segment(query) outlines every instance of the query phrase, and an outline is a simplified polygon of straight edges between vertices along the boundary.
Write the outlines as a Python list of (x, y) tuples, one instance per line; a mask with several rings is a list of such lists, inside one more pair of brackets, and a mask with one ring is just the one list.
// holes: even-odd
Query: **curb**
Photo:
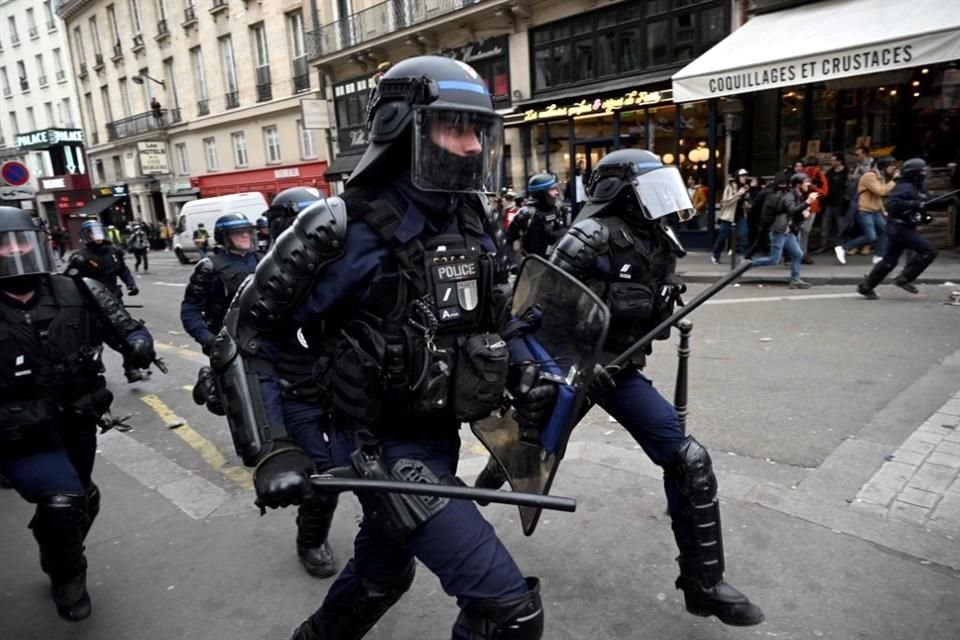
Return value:
[[(864, 276), (840, 275), (813, 275), (801, 273), (802, 279), (815, 286), (854, 286), (862, 282)], [(737, 283), (741, 284), (788, 285), (790, 277), (786, 274), (781, 277), (773, 276), (745, 276), (738, 279)], [(677, 271), (678, 275), (687, 283), (711, 284), (717, 281), (724, 274), (710, 273)], [(919, 277), (914, 284), (939, 286), (954, 281), (939, 277)]]

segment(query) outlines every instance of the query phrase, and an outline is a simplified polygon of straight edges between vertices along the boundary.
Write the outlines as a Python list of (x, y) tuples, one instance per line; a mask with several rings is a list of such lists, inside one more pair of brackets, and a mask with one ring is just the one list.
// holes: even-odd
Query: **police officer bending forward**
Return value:
[[(210, 354), (216, 334), (222, 327), (229, 304), (247, 277), (255, 271), (261, 255), (256, 251), (253, 224), (240, 213), (222, 215), (215, 223), (214, 233), (217, 244), (222, 250), (198, 261), (187, 287), (181, 307), (181, 321), (187, 332)], [(282, 421), (294, 442), (312, 458), (320, 472), (334, 466), (325, 435), (329, 425), (329, 409), (322, 404), (312, 373), (317, 354), (292, 335), (275, 352), (275, 369), (261, 371), (273, 381), (264, 391), (264, 401), (277, 415), (282, 414)], [(318, 496), (299, 506), (297, 521), (297, 555), (307, 572), (316, 577), (328, 577), (336, 573), (336, 564), (327, 539), (337, 501), (336, 496)], [(292, 223), (297, 211), (320, 199), (315, 189), (291, 188), (277, 195), (270, 208), (293, 213), (287, 219)], [(194, 400), (219, 415), (225, 415), (209, 367), (202, 367), (194, 390)], [(298, 208), (291, 212), (290, 203), (296, 203)]]
[[(442, 57), (426, 56), (405, 60), (386, 72), (371, 94), (367, 110), (371, 142), (351, 178), (343, 198), (328, 198), (301, 212), (258, 267), (252, 283), (238, 294), (237, 345), (269, 361), (276, 334), (269, 331), (281, 321), (303, 328), (307, 342), (329, 340), (334, 364), (317, 375), (331, 390), (335, 411), (334, 453), (338, 464), (351, 465), (366, 477), (437, 483), (454, 483), (458, 459), (460, 422), (490, 414), (505, 386), (508, 351), (497, 331), (496, 310), (506, 307), (505, 271), (495, 269), (494, 249), (477, 191), (495, 188), (502, 147), (502, 122), (481, 77), (465, 63)], [(415, 558), (437, 575), (445, 592), (456, 598), (461, 611), (452, 631), (454, 639), (541, 638), (543, 625), (538, 579), (525, 577), (476, 506), (467, 501), (360, 493), (364, 514), (354, 545), (354, 554), (330, 589), (322, 606), (295, 631), (295, 640), (344, 640), (361, 638), (413, 583)], [(278, 508), (303, 501), (313, 462), (289, 440), (279, 416), (268, 414), (266, 431), (233, 415), (234, 438), (250, 452), (246, 459), (257, 464), (254, 483), (260, 505)], [(231, 313), (213, 351), (218, 388), (228, 397), (240, 395), (246, 380), (248, 352), (232, 360)], [(543, 410), (538, 386), (517, 400), (517, 412), (536, 418)]]
[(87, 563), (82, 543), (100, 509), (100, 492), (92, 480), (97, 423), (112, 401), (112, 395), (106, 388), (101, 360), (102, 340), (123, 353), (134, 367), (147, 367), (155, 357), (152, 338), (99, 283), (92, 283), (85, 294), (71, 278), (51, 273), (54, 263), (46, 233), (35, 226), (29, 214), (17, 208), (0, 207), (0, 389), (0, 471), (24, 499), (37, 506), (30, 527), (39, 545), (41, 568), (51, 579), (52, 596), (60, 616), (74, 622), (90, 616), (92, 606), (85, 585)]
[[(608, 362), (672, 314), (675, 300), (685, 287), (675, 273), (676, 257), (685, 252), (660, 218), (692, 208), (677, 169), (664, 166), (652, 153), (640, 150), (621, 150), (605, 155), (591, 177), (590, 197), (576, 223), (559, 242), (550, 260), (603, 295), (611, 312), (611, 322), (605, 349)], [(641, 372), (646, 360), (643, 354), (592, 392), (592, 397), (631, 434), (656, 465), (664, 468), (664, 482), (675, 539), (680, 551), (677, 588), (684, 592), (687, 611), (699, 616), (715, 616), (728, 625), (753, 626), (763, 621), (763, 612), (744, 595), (723, 580), (724, 558), (716, 479), (707, 450), (691, 436), (684, 435), (673, 407)]]

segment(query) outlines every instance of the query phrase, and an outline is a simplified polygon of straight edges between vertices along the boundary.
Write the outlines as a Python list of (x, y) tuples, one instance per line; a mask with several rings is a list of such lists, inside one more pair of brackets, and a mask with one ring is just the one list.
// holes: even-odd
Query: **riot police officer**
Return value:
[(511, 243), (519, 239), (524, 253), (537, 255), (546, 257), (549, 248), (563, 235), (568, 225), (569, 217), (567, 210), (560, 202), (556, 176), (552, 174), (540, 173), (531, 177), (528, 183), (528, 200), (513, 218), (507, 230), (507, 238)]
[[(675, 271), (676, 259), (685, 252), (662, 218), (673, 213), (692, 215), (692, 206), (678, 170), (662, 164), (655, 155), (645, 150), (627, 149), (608, 153), (597, 165), (590, 180), (590, 197), (575, 223), (557, 245), (550, 260), (602, 294), (611, 312), (611, 323), (604, 349), (608, 362), (673, 313), (673, 305), (685, 288)], [(707, 450), (695, 439), (683, 433), (674, 409), (641, 372), (646, 360), (643, 353), (595, 388), (592, 398), (630, 432), (653, 462), (664, 469), (665, 488), (675, 539), (680, 551), (677, 588), (683, 591), (688, 612), (703, 616), (714, 615), (726, 624), (741, 626), (757, 624), (764, 619), (760, 608), (723, 580), (724, 560), (716, 480)]]
[(0, 354), (0, 385), (5, 390), (0, 405), (0, 472), (23, 498), (37, 507), (30, 526), (40, 549), (40, 565), (51, 581), (52, 596), (60, 617), (75, 622), (91, 615), (91, 603), (85, 584), (87, 563), (83, 542), (100, 508), (100, 493), (92, 479), (98, 423), (113, 399), (106, 387), (101, 360), (102, 340), (123, 353), (134, 366), (147, 367), (154, 358), (152, 337), (97, 281), (87, 283), (52, 273), (53, 258), (46, 232), (35, 226), (29, 214), (17, 208), (0, 207)]
[[(68, 276), (90, 278), (101, 282), (116, 299), (122, 300), (123, 295), (118, 278), (127, 288), (127, 293), (131, 296), (138, 295), (139, 289), (124, 259), (124, 251), (108, 240), (106, 230), (101, 222), (93, 220), (82, 223), (80, 230), (80, 239), (85, 245), (70, 256), (65, 272)], [(146, 379), (150, 372), (132, 366), (125, 357), (124, 362), (124, 370), (127, 381), (132, 382)]]
[[(270, 358), (279, 326), (299, 327), (307, 343), (323, 342), (333, 361), (316, 375), (332, 395), (335, 412), (334, 451), (338, 464), (352, 465), (362, 476), (435, 483), (454, 482), (459, 450), (458, 424), (492, 411), (506, 380), (507, 348), (496, 331), (498, 310), (507, 308), (506, 270), (498, 267), (490, 234), (497, 222), (477, 193), (496, 184), (502, 146), (502, 123), (482, 78), (468, 65), (445, 57), (423, 56), (402, 61), (384, 74), (372, 91), (368, 105), (369, 145), (340, 198), (322, 200), (300, 212), (291, 228), (281, 235), (240, 294), (217, 341), (213, 358), (220, 391), (237, 398), (249, 387), (251, 360)], [(453, 638), (541, 638), (544, 623), (537, 579), (525, 577), (473, 502), (386, 494), (360, 494), (364, 515), (351, 558), (329, 591), (323, 605), (294, 633), (297, 640), (361, 638), (413, 583), (416, 558), (436, 574), (445, 592), (456, 597), (461, 611), (453, 630)], [(235, 410), (229, 417), (235, 442), (256, 466), (254, 483), (260, 505), (273, 508), (298, 503), (311, 492), (307, 477), (314, 465), (285, 435), (282, 418), (261, 407), (246, 412), (267, 415), (265, 429)], [(544, 410), (539, 386), (516, 398), (517, 410), (532, 419)], [(246, 400), (256, 405), (256, 390)]]
[(306, 208), (325, 196), (324, 194), (314, 187), (292, 187), (282, 191), (275, 196), (265, 214), (268, 224), (269, 238), (275, 239), (292, 224), (298, 214)]
[[(181, 321), (186, 331), (210, 354), (214, 338), (221, 328), (230, 302), (245, 279), (254, 272), (260, 259), (254, 245), (254, 227), (241, 213), (222, 215), (215, 223), (215, 241), (223, 250), (198, 262), (187, 287), (181, 307)], [(271, 385), (266, 392), (266, 400), (283, 414), (283, 421), (297, 445), (309, 455), (320, 471), (334, 466), (325, 434), (328, 430), (329, 413), (318, 400), (319, 391), (313, 381), (313, 368), (317, 354), (292, 336), (277, 350), (277, 372), (282, 385), (279, 394)], [(319, 498), (299, 506), (297, 522), (297, 546), (298, 556), (307, 573), (316, 577), (328, 577), (336, 573), (336, 564), (327, 538), (337, 500)], [(199, 373), (193, 397), (198, 404), (205, 404), (214, 414), (225, 415), (218, 397), (209, 367), (202, 367)], [(298, 201), (305, 207), (307, 201)]]
[[(887, 236), (888, 240), (886, 250), (880, 261), (857, 287), (857, 291), (867, 299), (874, 300), (878, 297), (874, 289), (897, 265), (904, 250), (909, 249), (915, 253), (892, 283), (913, 295), (920, 292), (912, 282), (937, 258), (938, 252), (930, 241), (916, 227), (931, 223), (932, 219), (928, 212), (929, 195), (926, 188), (927, 164), (922, 158), (913, 158), (903, 162), (897, 182), (886, 201), (886, 210), (888, 214)], [(945, 200), (939, 204), (944, 209), (949, 202)]]
[(256, 225), (257, 231), (256, 236), (257, 248), (261, 253), (265, 253), (269, 248), (271, 241), (271, 236), (269, 222), (265, 216), (259, 216), (256, 221)]

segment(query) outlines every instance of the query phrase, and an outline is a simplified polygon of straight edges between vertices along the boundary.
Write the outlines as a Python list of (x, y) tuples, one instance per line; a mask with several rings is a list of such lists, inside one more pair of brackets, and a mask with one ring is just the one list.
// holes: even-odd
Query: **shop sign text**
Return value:
[(21, 150), (39, 148), (46, 148), (60, 144), (69, 143), (83, 144), (83, 131), (79, 129), (47, 129), (16, 135), (15, 142), (17, 149)]
[(550, 105), (545, 110), (527, 110), (524, 114), (524, 122), (561, 118), (574, 117), (593, 114), (605, 114), (610, 115), (618, 111), (632, 107), (649, 106), (670, 100), (672, 96), (672, 90), (667, 89), (651, 92), (634, 90), (622, 96), (604, 99), (596, 98), (591, 101), (585, 100), (566, 106)]

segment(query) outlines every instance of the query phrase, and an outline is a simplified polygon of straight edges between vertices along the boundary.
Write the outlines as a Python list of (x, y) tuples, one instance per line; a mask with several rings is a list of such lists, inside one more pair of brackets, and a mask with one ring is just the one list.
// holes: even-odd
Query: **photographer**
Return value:
[(741, 255), (746, 253), (749, 246), (747, 221), (746, 216), (750, 190), (749, 175), (747, 169), (740, 169), (737, 173), (737, 178), (729, 181), (723, 194), (719, 216), (719, 228), (717, 237), (713, 247), (711, 259), (714, 264), (719, 264), (721, 254), (732, 227), (735, 227), (737, 238), (737, 250)]

